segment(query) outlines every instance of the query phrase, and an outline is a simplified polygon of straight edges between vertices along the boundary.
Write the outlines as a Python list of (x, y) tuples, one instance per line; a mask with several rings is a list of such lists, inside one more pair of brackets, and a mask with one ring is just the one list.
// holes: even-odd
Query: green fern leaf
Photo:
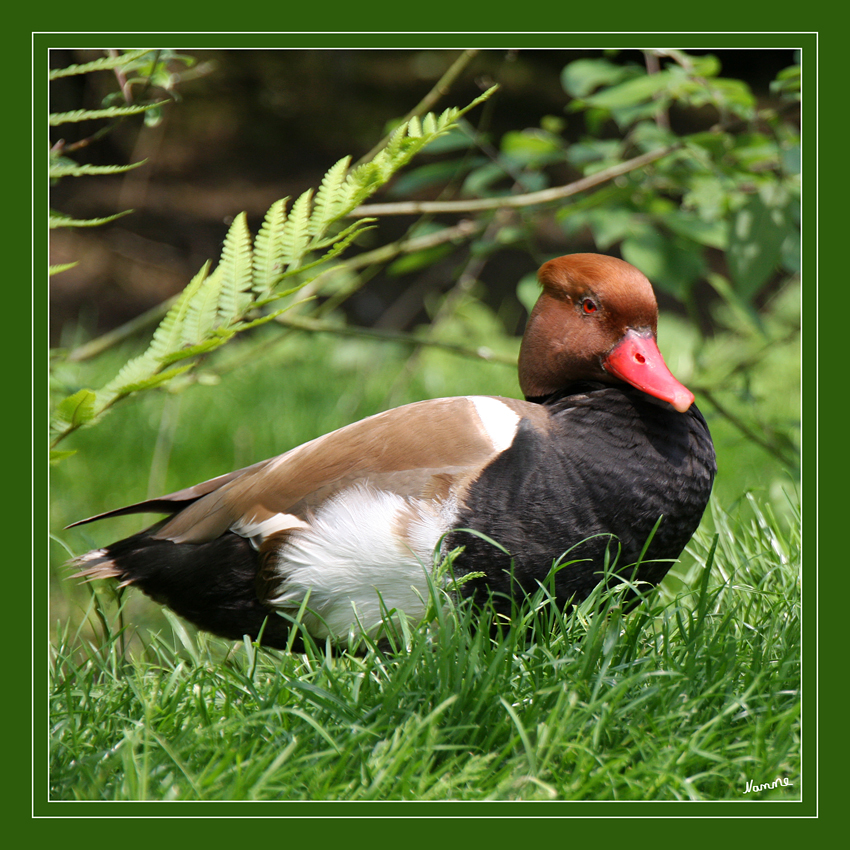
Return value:
[(73, 428), (79, 427), (94, 418), (95, 412), (96, 393), (88, 389), (83, 389), (63, 399), (54, 412), (54, 421), (60, 422)]
[(223, 247), (221, 261), (218, 270), (221, 276), (221, 284), (216, 319), (218, 326), (226, 326), (233, 322), (251, 304), (250, 290), (252, 282), (252, 267), (253, 263), (251, 237), (245, 213), (239, 213), (228, 231)]
[(424, 118), (423, 123), (423, 134), (427, 136), (436, 136), (439, 132), (437, 119), (432, 113), (428, 113)]
[(343, 204), (346, 196), (341, 190), (352, 158), (346, 157), (337, 162), (325, 175), (315, 198), (312, 215), (309, 224), (309, 234), (315, 237), (323, 234), (327, 226), (343, 214)]
[(49, 177), (52, 179), (71, 176), (86, 176), (110, 174), (125, 172), (141, 166), (146, 160), (141, 161), (122, 166), (114, 165), (105, 165), (101, 166), (86, 164), (52, 164), (49, 169)]
[(347, 203), (351, 209), (359, 205), (379, 188), (383, 183), (380, 167), (373, 160), (359, 166), (350, 173), (346, 185), (348, 199)]
[(188, 305), (201, 287), (209, 272), (211, 264), (208, 260), (184, 289), (180, 296), (168, 312), (154, 333), (149, 349), (151, 356), (161, 361), (178, 348), (183, 341), (184, 325), (188, 310)]
[(212, 333), (214, 334), (197, 345), (187, 346), (176, 351), (163, 359), (162, 365), (167, 366), (185, 359), (196, 357), (211, 352), (229, 340), (242, 327), (237, 325), (228, 329), (218, 329)]
[(98, 411), (102, 411), (107, 407), (120, 395), (127, 394), (123, 391), (124, 387), (137, 385), (149, 378), (158, 369), (158, 360), (150, 354), (150, 348), (145, 353), (129, 360), (109, 383), (97, 392), (97, 398), (95, 405)]
[(215, 327), (223, 278), (221, 264), (202, 282), (195, 295), (187, 302), (187, 315), (184, 323), (181, 342), (185, 345), (196, 345), (203, 341)]
[[(333, 245), (344, 240), (346, 248), (357, 235), (373, 228), (377, 218), (363, 218), (357, 220), (346, 228), (324, 239), (313, 243), (312, 250), (317, 251)], [(324, 255), (314, 264), (302, 267), (301, 270), (305, 270), (316, 264), (320, 264), (326, 261), (332, 256), (336, 256), (337, 252), (332, 255), (328, 254)]]
[(157, 108), (168, 102), (166, 99), (161, 101), (131, 106), (113, 107), (97, 110), (87, 110), (83, 109), (62, 113), (50, 113), (49, 118), (49, 126), (57, 126), (69, 123), (75, 123), (92, 120), (115, 118), (138, 114)]
[(129, 382), (120, 386), (115, 390), (114, 399), (129, 395), (136, 392), (161, 386), (191, 369), (194, 364), (190, 364), (149, 375), (134, 382)]
[[(282, 279), (295, 274), (301, 276), (317, 267), (325, 265), (329, 261), (343, 252), (362, 232), (371, 229), (371, 225), (376, 219), (360, 219), (335, 236), (315, 245), (314, 250), (331, 245), (330, 250), (309, 264), (303, 265), (283, 275)], [(297, 292), (315, 280), (317, 276), (304, 278), (295, 286), (280, 292), (276, 292), (261, 298), (254, 302), (254, 306), (260, 308)], [(300, 304), (312, 299), (303, 299)], [(290, 305), (283, 309), (289, 309)]]
[(149, 49), (132, 50), (118, 56), (105, 57), (85, 64), (73, 65), (63, 68), (50, 71), (49, 76), (50, 80), (76, 75), (85, 74), (95, 71), (111, 70), (134, 62), (146, 54), (154, 52)]
[(253, 277), (252, 290), (261, 296), (271, 292), (282, 272), (281, 261), (282, 246), (281, 241), (287, 220), (286, 209), (288, 197), (275, 202), (267, 212), (254, 244), (253, 261)]
[(285, 230), (281, 238), (281, 263), (283, 267), (300, 264), (308, 244), (308, 224), (311, 206), (312, 190), (307, 190), (293, 204), (287, 221)]
[(68, 227), (95, 227), (115, 220), (133, 212), (133, 210), (125, 210), (110, 216), (99, 218), (82, 220), (73, 218), (67, 215), (53, 211), (49, 212), (49, 229), (63, 228)]
[(49, 266), (48, 272), (49, 276), (52, 276), (68, 270), (75, 267), (79, 264), (79, 260), (74, 262), (54, 265)]
[[(382, 185), (417, 152), (434, 139), (450, 130), (456, 119), (492, 93), (491, 89), (463, 110), (446, 110), (439, 116), (429, 115), (400, 126), (373, 160), (349, 171), (349, 158), (338, 161), (325, 176), (313, 202), (312, 191), (303, 193), (286, 213), (286, 198), (270, 207), (253, 247), (244, 212), (234, 220), (223, 246), (221, 263), (210, 275), (208, 262), (195, 276), (159, 325), (146, 352), (126, 363), (112, 381), (96, 393), (81, 391), (63, 402), (51, 425), (59, 440), (76, 427), (101, 415), (116, 399), (138, 391), (162, 385), (192, 368), (193, 363), (175, 367), (171, 364), (213, 351), (238, 333), (266, 323), (309, 298), (290, 303), (248, 322), (243, 319), (250, 308), (263, 306), (299, 291), (307, 282), (305, 273), (332, 260), (346, 249), (357, 236), (370, 226), (373, 219), (359, 219), (334, 235), (325, 236), (328, 226), (346, 215)], [(126, 166), (80, 166), (56, 154), (52, 157), (51, 177), (123, 172), (143, 163)], [(273, 292), (280, 280), (298, 274), (298, 284), (285, 292)], [(75, 222), (70, 217), (53, 214), (53, 226)], [(323, 255), (302, 266), (305, 255), (326, 250)], [(113, 67), (133, 59), (126, 54)], [(149, 51), (139, 51), (134, 59)]]

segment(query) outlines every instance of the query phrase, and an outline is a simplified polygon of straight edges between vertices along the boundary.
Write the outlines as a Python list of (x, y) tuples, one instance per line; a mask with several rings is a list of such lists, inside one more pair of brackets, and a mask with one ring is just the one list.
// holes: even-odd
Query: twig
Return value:
[[(461, 54), (419, 103), (410, 110), (399, 123), (405, 123), (415, 116), (420, 116), (429, 110), (439, 99), (447, 94), (451, 86), (465, 68), (479, 52), (476, 48), (461, 52)], [(369, 161), (388, 143), (390, 133), (380, 141), (366, 154), (358, 160), (358, 164)]]
[[(127, 104), (132, 104), (132, 89), (128, 82), (126, 75), (121, 67), (115, 67), (113, 72), (121, 90), (123, 98)], [(109, 49), (107, 52), (110, 57), (115, 58), (119, 57), (119, 51), (115, 49)]]
[(742, 433), (748, 439), (760, 446), (767, 452), (785, 465), (796, 469), (798, 461), (785, 455), (781, 448), (766, 440), (753, 430), (735, 414), (718, 401), (712, 391), (704, 387), (694, 386), (693, 389), (707, 399), (717, 411), (721, 415)]
[(284, 313), (275, 320), (282, 325), (297, 330), (373, 339), (389, 342), (396, 342), (419, 348), (424, 346), (441, 349), (458, 355), (474, 359), (479, 359), (516, 368), (516, 358), (498, 354), (484, 346), (473, 349), (462, 345), (435, 340), (404, 332), (344, 325), (338, 325), (309, 318), (288, 316)]
[(456, 201), (418, 201), (363, 205), (352, 210), (350, 217), (393, 215), (406, 215), (452, 213), (468, 213), (507, 208), (513, 209), (552, 202), (577, 194), (659, 160), (683, 148), (683, 144), (680, 143), (646, 153), (568, 184), (536, 192), (491, 198)]
[[(658, 74), (660, 70), (659, 53), (652, 51), (644, 51), (645, 62), (648, 75)], [(656, 125), (665, 130), (670, 130), (670, 124), (668, 110), (659, 105), (655, 115)], [(653, 96), (653, 100), (659, 100), (659, 94), (657, 91)]]

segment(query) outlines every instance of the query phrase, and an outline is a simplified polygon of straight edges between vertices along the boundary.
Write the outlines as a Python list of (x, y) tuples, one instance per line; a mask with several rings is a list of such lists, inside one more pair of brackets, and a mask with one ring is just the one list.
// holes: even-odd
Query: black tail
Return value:
[(290, 636), (287, 622), (258, 600), (256, 582), (260, 557), (247, 540), (232, 533), (227, 533), (207, 543), (181, 544), (152, 537), (158, 525), (144, 531), (83, 556), (74, 563), (82, 569), (75, 576), (89, 579), (115, 578), (123, 585), (132, 585), (201, 629), (232, 640), (241, 640), (246, 633), (254, 640), (262, 632), (262, 645), (285, 649)]

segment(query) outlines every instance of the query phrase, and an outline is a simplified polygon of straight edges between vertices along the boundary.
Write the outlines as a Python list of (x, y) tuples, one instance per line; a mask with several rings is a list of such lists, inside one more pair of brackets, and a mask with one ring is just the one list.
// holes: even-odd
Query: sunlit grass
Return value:
[(543, 590), (499, 634), (475, 627), (487, 614), (439, 594), (439, 613), (430, 623), (396, 632), (387, 645), (363, 641), (352, 654), (308, 641), (303, 655), (259, 650), (251, 644), (233, 645), (190, 631), (172, 614), (169, 627), (143, 638), (144, 648), (126, 656), (115, 609), (104, 610), (96, 639), (84, 642), (67, 623), (56, 642), (52, 666), (51, 788), (54, 800), (263, 800), (700, 800), (743, 799), (747, 780), (765, 784), (783, 776), (794, 784), (759, 793), (762, 800), (799, 798), (799, 547), (794, 535), (762, 522), (766, 518), (755, 505), (747, 514), (718, 520), (734, 533), (734, 544), (699, 536), (692, 547), (699, 565), (691, 588), (670, 599), (654, 591), (634, 611), (624, 612), (621, 589), (598, 594), (567, 614), (554, 608)]

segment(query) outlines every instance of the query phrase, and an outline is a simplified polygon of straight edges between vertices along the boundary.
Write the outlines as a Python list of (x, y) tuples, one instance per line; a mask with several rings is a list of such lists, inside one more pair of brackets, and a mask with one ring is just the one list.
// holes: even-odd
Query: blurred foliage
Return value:
[[(464, 156), (412, 170), (395, 190), (420, 190), (453, 170), (460, 197), (499, 197), (547, 190), (565, 164), (581, 176), (572, 183), (621, 170), (644, 155), (658, 157), (601, 182), (598, 188), (576, 192), (567, 203), (516, 208), (511, 216), (490, 212), (485, 236), (472, 245), (473, 252), (496, 254), (505, 244), (525, 245), (534, 254), (538, 232), (553, 220), (571, 243), (591, 239), (596, 251), (618, 254), (644, 272), (661, 294), (664, 307), (678, 305), (690, 321), (687, 326), (675, 321), (675, 311), (662, 318), (659, 340), (673, 369), (721, 421), (747, 443), (758, 446), (796, 477), (799, 451), (800, 195), (799, 65), (783, 70), (770, 88), (777, 100), (762, 109), (745, 81), (721, 77), (718, 59), (669, 50), (646, 52), (644, 65), (620, 61), (616, 52), (570, 62), (562, 71), (561, 82), (568, 99), (564, 116), (543, 115), (538, 127), (507, 131), (496, 144), (471, 132)], [(516, 298), (529, 311), (539, 291), (534, 274), (519, 281)], [(566, 134), (570, 115), (582, 116), (586, 135), (574, 142)], [(691, 124), (697, 115), (705, 126), (694, 132), (678, 132), (676, 126)]]
[[(106, 72), (114, 76), (114, 88), (105, 95), (98, 109), (77, 109), (65, 112), (50, 111), (49, 127), (83, 123), (96, 128), (88, 135), (69, 143), (60, 138), (49, 150), (49, 177), (54, 186), (61, 178), (105, 175), (125, 172), (140, 166), (143, 162), (120, 165), (100, 165), (76, 162), (75, 154), (102, 139), (128, 117), (143, 114), (146, 126), (156, 126), (162, 119), (162, 107), (177, 97), (176, 88), (187, 75), (187, 71), (177, 70), (180, 66), (192, 67), (194, 59), (171, 50), (112, 50), (107, 56), (85, 63), (53, 69), (49, 76), (51, 81), (64, 78)], [(80, 219), (52, 210), (49, 217), (50, 229), (101, 226), (133, 211), (127, 210), (106, 217)], [(71, 263), (50, 267), (51, 275), (67, 270), (77, 264)]]
[[(668, 50), (643, 52), (641, 64), (613, 50), (572, 60), (561, 70), (562, 112), (540, 115), (537, 125), (492, 132), (492, 116), (500, 107), (497, 93), (478, 120), (460, 119), (459, 129), (440, 137), (384, 190), (386, 205), (367, 205), (356, 213), (405, 216), (405, 238), (376, 245), (373, 236), (358, 239), (359, 253), (309, 283), (309, 300), (295, 309), (290, 329), (357, 332), (343, 309), (381, 271), (403, 292), (413, 292), (430, 275), (451, 275), (452, 285), (428, 289), (423, 299), (428, 319), (410, 338), (409, 356), (384, 401), (397, 404), (405, 395), (403, 385), (430, 363), (456, 359), (446, 345), (483, 360), (515, 351), (515, 335), (538, 291), (533, 276), (522, 278), (511, 296), (496, 302), (483, 283), (488, 267), (512, 251), (532, 257), (535, 265), (557, 254), (583, 249), (618, 254), (641, 269), (656, 286), (662, 308), (659, 342), (674, 372), (695, 390), (720, 446), (753, 451), (771, 458), (777, 474), (753, 483), (768, 485), (789, 473), (796, 476), (799, 438), (800, 196), (799, 66), (788, 68), (776, 77), (768, 106), (762, 105), (744, 81), (722, 76), (718, 59)], [(78, 363), (90, 355), (73, 349), (56, 353), (53, 385), (59, 399), (85, 387)], [(192, 381), (214, 381), (217, 360), (206, 351)], [(426, 394), (441, 394), (442, 372), (435, 367)], [(461, 54), (443, 80), (463, 63), (475, 65), (475, 50)], [(277, 345), (264, 334), (256, 336), (256, 345)], [(140, 333), (135, 325), (115, 341)], [(439, 81), (431, 92), (447, 96)], [(446, 226), (446, 215), (460, 222)]]

